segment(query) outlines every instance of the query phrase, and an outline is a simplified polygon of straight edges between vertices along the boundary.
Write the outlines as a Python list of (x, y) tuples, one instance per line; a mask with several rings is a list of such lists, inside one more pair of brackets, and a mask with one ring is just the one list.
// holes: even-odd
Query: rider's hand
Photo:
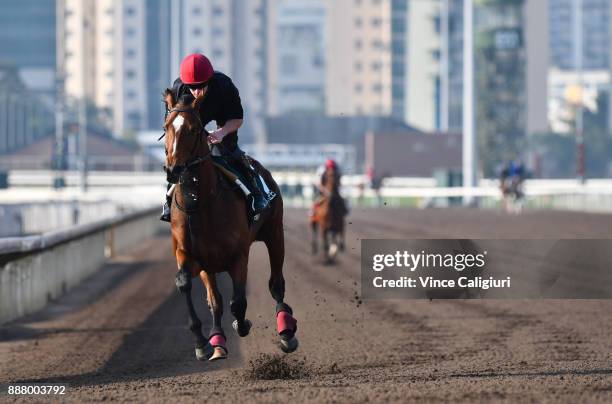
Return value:
[(221, 128), (211, 132), (210, 132), (207, 138), (209, 143), (213, 144), (217, 144), (219, 143), (223, 140), (224, 134), (222, 128)]

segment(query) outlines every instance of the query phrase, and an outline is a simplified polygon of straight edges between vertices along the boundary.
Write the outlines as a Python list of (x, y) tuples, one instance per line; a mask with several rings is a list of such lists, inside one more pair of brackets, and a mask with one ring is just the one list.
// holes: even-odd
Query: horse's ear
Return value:
[(172, 92), (171, 89), (167, 88), (164, 93), (164, 100), (167, 106), (168, 110), (169, 110), (173, 109), (176, 103), (176, 100), (175, 100)]

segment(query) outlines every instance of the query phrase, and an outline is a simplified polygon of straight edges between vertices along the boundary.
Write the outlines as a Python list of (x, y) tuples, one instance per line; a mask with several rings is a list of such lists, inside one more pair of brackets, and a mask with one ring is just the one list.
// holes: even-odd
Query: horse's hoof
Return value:
[(187, 292), (191, 290), (191, 276), (186, 270), (182, 269), (176, 273), (175, 278), (175, 282), (177, 289), (181, 292)]
[(249, 333), (252, 326), (251, 320), (245, 319), (244, 323), (244, 327), (242, 328), (239, 327), (238, 320), (234, 320), (232, 324), (232, 326), (237, 333), (240, 337), (246, 337)]
[(203, 347), (196, 347), (195, 349), (196, 359), (200, 361), (203, 361), (210, 358), (213, 354), (213, 347), (209, 344), (207, 344)]
[(329, 251), (328, 251), (330, 259), (333, 260), (336, 256), (338, 252), (338, 247), (336, 244), (332, 244), (329, 248)]
[(298, 347), (299, 343), (296, 337), (294, 335), (291, 339), (287, 339), (281, 338), (280, 341), (280, 346), (281, 350), (285, 353), (291, 353), (295, 351)]
[(223, 347), (221, 346), (217, 346), (213, 348), (213, 352), (212, 355), (209, 359), (209, 361), (214, 361), (224, 359), (228, 358), (227, 357), (227, 350)]

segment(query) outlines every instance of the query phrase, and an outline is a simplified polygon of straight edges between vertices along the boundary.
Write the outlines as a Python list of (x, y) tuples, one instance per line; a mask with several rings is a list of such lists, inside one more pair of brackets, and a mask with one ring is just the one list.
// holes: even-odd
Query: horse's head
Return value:
[(178, 182), (180, 176), (188, 167), (190, 163), (196, 159), (201, 151), (203, 145), (206, 145), (204, 133), (204, 129), (198, 116), (198, 107), (197, 102), (188, 97), (184, 97), (176, 101), (173, 96), (171, 90), (167, 89), (164, 96), (169, 112), (164, 125), (166, 134), (165, 138), (166, 160), (164, 168), (166, 172), (168, 182), (173, 183)]

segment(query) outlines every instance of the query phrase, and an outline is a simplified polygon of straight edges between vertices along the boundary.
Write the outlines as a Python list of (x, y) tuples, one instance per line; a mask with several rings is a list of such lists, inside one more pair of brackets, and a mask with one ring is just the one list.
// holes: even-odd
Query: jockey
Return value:
[(321, 195), (325, 196), (326, 191), (325, 187), (327, 180), (327, 173), (332, 172), (335, 176), (337, 180), (336, 184), (340, 185), (341, 172), (336, 162), (332, 159), (328, 159), (325, 164), (325, 168), (320, 177), (319, 186), (318, 184), (319, 191)]
[[(269, 197), (261, 190), (257, 180), (258, 175), (252, 167), (248, 158), (238, 146), (238, 129), (243, 125), (243, 110), (238, 90), (228, 76), (218, 71), (214, 71), (211, 63), (206, 56), (197, 53), (189, 55), (182, 60), (180, 67), (180, 76), (175, 80), (171, 90), (175, 100), (180, 100), (184, 103), (191, 103), (197, 98), (202, 98), (199, 117), (204, 127), (211, 121), (216, 121), (217, 129), (209, 133), (207, 139), (229, 163), (234, 163), (247, 180), (247, 184), (252, 198), (250, 205), (255, 215), (265, 210), (269, 205)], [(170, 213), (171, 195), (166, 199), (160, 219), (164, 221), (170, 221)]]

